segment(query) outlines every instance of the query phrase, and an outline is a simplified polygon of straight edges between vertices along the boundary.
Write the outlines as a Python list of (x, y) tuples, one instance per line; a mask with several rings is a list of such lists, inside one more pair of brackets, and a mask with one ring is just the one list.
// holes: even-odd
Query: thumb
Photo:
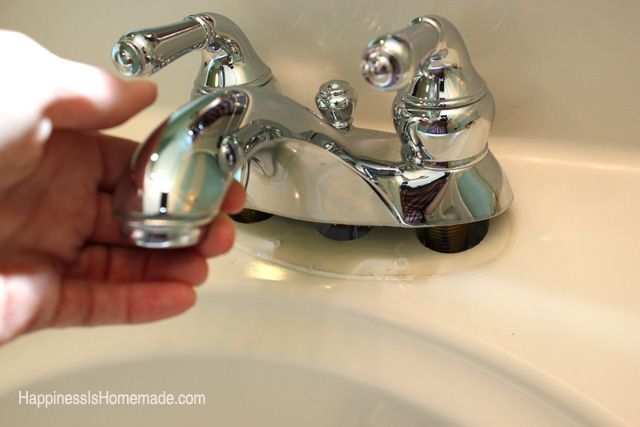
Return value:
[(124, 81), (101, 69), (88, 65), (63, 59), (58, 59), (56, 66), (52, 67), (55, 74), (53, 78), (54, 86), (51, 100), (43, 113), (52, 123), (54, 128), (81, 129), (102, 129), (112, 127), (122, 123), (153, 102), (157, 96), (156, 87), (153, 82), (141, 80), (132, 80)]

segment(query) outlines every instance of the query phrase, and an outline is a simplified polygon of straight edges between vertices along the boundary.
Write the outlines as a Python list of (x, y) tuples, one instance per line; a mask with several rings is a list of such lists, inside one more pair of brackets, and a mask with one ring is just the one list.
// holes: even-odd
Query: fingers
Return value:
[(241, 184), (234, 180), (233, 180), (226, 194), (225, 199), (221, 207), (221, 211), (228, 213), (237, 213), (241, 211), (245, 203), (246, 199), (246, 193), (244, 188)]
[(206, 261), (200, 254), (193, 250), (147, 250), (139, 248), (125, 247), (113, 247), (98, 245), (89, 245), (82, 249), (75, 261), (67, 267), (64, 276), (75, 279), (85, 279), (93, 281), (119, 283), (150, 281), (174, 281), (192, 285), (200, 284), (206, 279), (208, 268)]
[(49, 326), (59, 327), (64, 326), (89, 326), (111, 324), (131, 324), (155, 321), (177, 315), (185, 311), (195, 303), (196, 296), (192, 287), (186, 284), (178, 282), (149, 282), (111, 283), (89, 282), (82, 280), (67, 280), (61, 285), (58, 307), (56, 313)]
[(58, 58), (53, 73), (54, 82), (53, 96), (46, 109), (44, 115), (50, 119), (56, 128), (88, 129), (102, 129), (112, 127), (122, 123), (153, 102), (157, 94), (156, 87), (153, 82), (142, 80), (122, 80), (101, 69), (84, 64)]
[(177, 315), (191, 307), (195, 302), (195, 293), (192, 286), (203, 281), (207, 274), (207, 263), (201, 256), (192, 250), (164, 251), (150, 251), (134, 248), (113, 248), (96, 245), (85, 247), (76, 260), (65, 272), (65, 279), (60, 287), (57, 309), (48, 326), (94, 325), (124, 323), (137, 323), (153, 321)]
[(87, 241), (105, 245), (132, 246), (132, 243), (129, 239), (121, 230), (121, 225), (118, 219), (113, 212), (113, 196), (107, 193), (99, 192), (97, 196), (97, 205), (96, 216), (93, 229)]
[(5, 67), (0, 84), (1, 103), (0, 112), (0, 191), (4, 191), (32, 171), (43, 152), (44, 145), (55, 128), (80, 129), (103, 129), (122, 123), (153, 102), (156, 96), (156, 85), (150, 81), (122, 80), (99, 68), (59, 58), (30, 38), (20, 33), (0, 30), (0, 44), (3, 48), (3, 58), (20, 58), (21, 67)]
[(235, 235), (235, 223), (223, 212), (230, 213), (235, 213), (240, 211), (244, 205), (246, 198), (246, 193), (243, 186), (235, 180), (233, 180), (227, 192), (221, 208), (221, 213), (209, 226), (206, 236), (197, 248), (198, 252), (203, 256), (209, 258), (228, 252), (232, 248)]
[[(38, 113), (28, 118), (29, 123), (25, 123), (24, 129), (35, 129), (40, 121), (47, 118), (51, 120), (54, 128), (93, 129), (101, 129), (114, 126), (123, 122), (154, 101), (156, 94), (155, 84), (149, 81), (128, 80), (124, 81), (99, 68), (61, 58), (53, 54), (34, 40), (20, 33), (0, 31), (0, 40), (5, 48), (6, 57), (19, 57), (24, 60), (24, 66), (17, 71), (8, 70), (8, 74), (0, 85), (4, 99), (17, 106), (23, 115), (30, 111)], [(46, 73), (46, 80), (41, 75), (44, 69)]]
[(234, 180), (227, 192), (221, 208), (221, 213), (209, 226), (206, 236), (196, 249), (202, 256), (208, 258), (220, 255), (226, 253), (232, 248), (235, 237), (235, 223), (223, 212), (230, 213), (235, 213), (240, 211), (244, 205), (246, 198), (246, 193), (243, 186)]
[(204, 257), (208, 258), (220, 255), (227, 252), (232, 248), (235, 235), (235, 225), (233, 222), (227, 215), (222, 214), (212, 222), (209, 227), (206, 235), (202, 242), (195, 249)]
[(98, 133), (95, 133), (94, 137), (98, 146), (101, 157), (103, 172), (99, 184), (99, 188), (103, 191), (112, 192), (115, 188), (118, 181), (124, 173), (128, 170), (132, 156), (138, 146), (136, 142), (129, 140), (106, 135)]
[[(158, 279), (123, 282), (72, 277), (60, 278), (58, 269), (48, 261), (35, 257), (15, 257), (4, 262), (0, 279), (0, 345), (22, 333), (53, 326), (70, 326), (150, 322), (182, 313), (195, 303), (195, 293), (193, 287), (185, 281), (169, 279), (175, 277), (183, 277), (180, 270), (193, 268), (193, 258), (200, 258), (192, 252), (191, 259), (185, 254), (174, 254), (149, 260), (149, 268), (155, 272), (146, 276)], [(126, 267), (122, 262), (115, 262), (114, 269)], [(86, 266), (101, 267), (94, 260)], [(166, 263), (173, 263), (169, 268), (161, 269)], [(137, 277), (133, 273), (128, 277)]]

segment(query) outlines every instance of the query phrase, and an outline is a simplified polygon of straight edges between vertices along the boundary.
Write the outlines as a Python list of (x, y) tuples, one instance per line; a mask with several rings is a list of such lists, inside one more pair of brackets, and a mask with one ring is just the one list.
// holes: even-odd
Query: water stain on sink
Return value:
[(247, 224), (237, 224), (236, 246), (242, 251), (284, 267), (315, 274), (341, 278), (358, 279), (403, 280), (465, 273), (483, 267), (497, 259), (507, 251), (513, 238), (513, 226), (510, 212), (491, 220), (488, 233), (480, 244), (464, 252), (449, 254), (441, 253), (425, 248), (416, 237), (415, 230), (389, 227), (376, 227), (359, 239), (348, 241), (337, 241), (328, 239), (319, 234), (314, 224), (275, 216), (259, 223)]

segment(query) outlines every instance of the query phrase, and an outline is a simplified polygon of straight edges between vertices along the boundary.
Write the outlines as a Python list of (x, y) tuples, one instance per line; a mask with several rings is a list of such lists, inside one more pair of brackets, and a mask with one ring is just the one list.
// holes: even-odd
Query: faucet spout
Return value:
[(237, 125), (247, 102), (241, 91), (229, 91), (223, 95), (201, 97), (177, 111), (160, 125), (137, 150), (131, 160), (129, 171), (120, 178), (114, 197), (114, 212), (121, 221), (123, 232), (139, 246), (153, 248), (183, 247), (197, 244), (202, 237), (207, 225), (217, 214), (235, 168), (238, 154), (225, 136)]

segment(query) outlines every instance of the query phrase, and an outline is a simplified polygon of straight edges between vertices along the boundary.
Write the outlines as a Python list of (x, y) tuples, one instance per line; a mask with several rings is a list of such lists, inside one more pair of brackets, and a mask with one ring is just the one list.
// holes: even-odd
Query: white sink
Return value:
[[(508, 425), (531, 426), (618, 425), (611, 416), (532, 367), (526, 367), (473, 341), (431, 330), (404, 328), (371, 315), (335, 308), (318, 301), (332, 296), (321, 287), (298, 285), (315, 294), (318, 304), (283, 296), (234, 296), (204, 291), (197, 309), (177, 320), (133, 328), (115, 327), (86, 330), (51, 331), (28, 337), (2, 350), (0, 358), (4, 373), (0, 394), (0, 407), (4, 425), (80, 425), (89, 418), (94, 426), (134, 425), (138, 426), (181, 425), (186, 417), (192, 425), (242, 426), (449, 426)], [(46, 409), (17, 405), (18, 393), (81, 393), (100, 390), (115, 393), (200, 393), (206, 396), (206, 406), (53, 406)], [(283, 284), (261, 283), (267, 288)]]
[[(212, 261), (210, 278), (201, 291), (196, 309), (176, 319), (144, 326), (44, 331), (24, 337), (0, 350), (0, 411), (3, 425), (96, 425), (183, 425), (250, 426), (624, 426), (640, 425), (637, 397), (640, 391), (640, 296), (635, 263), (640, 247), (639, 202), (630, 189), (640, 186), (640, 153), (597, 152), (539, 141), (504, 140), (493, 140), (491, 146), (512, 181), (517, 200), (511, 210), (493, 224), (484, 243), (462, 254), (442, 255), (424, 249), (424, 256), (407, 255), (393, 274), (364, 274), (372, 270), (355, 261), (361, 252), (356, 246), (330, 259), (322, 237), (306, 246), (292, 239), (255, 249), (250, 228), (243, 227), (233, 253)], [(42, 409), (17, 405), (19, 391), (70, 393), (106, 390), (116, 393), (203, 393), (206, 397), (206, 406), (59, 406)], [(286, 260), (291, 247), (311, 258), (324, 250), (323, 263), (306, 266)]]

